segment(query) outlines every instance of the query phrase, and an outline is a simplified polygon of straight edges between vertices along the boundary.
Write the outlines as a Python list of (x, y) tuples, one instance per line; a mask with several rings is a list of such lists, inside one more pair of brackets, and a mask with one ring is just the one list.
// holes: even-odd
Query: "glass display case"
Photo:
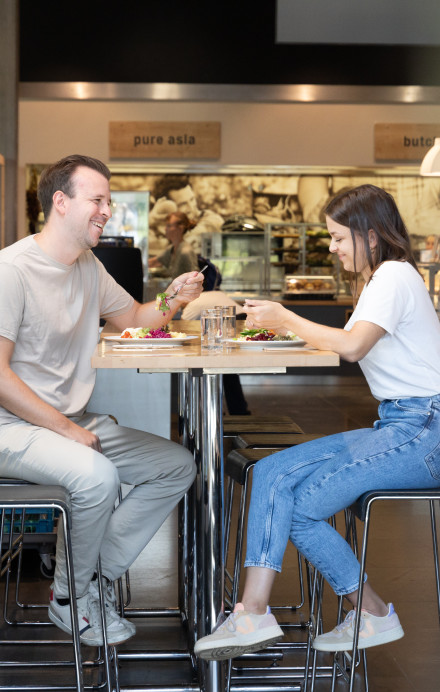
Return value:
[[(339, 264), (337, 258), (328, 251), (331, 239), (324, 223), (306, 223), (291, 222), (283, 224), (275, 223), (265, 223), (265, 253), (268, 267), (266, 281), (271, 293), (281, 290), (285, 297), (306, 299), (312, 297), (325, 299), (335, 297), (339, 291)], [(279, 274), (282, 278), (282, 285), (273, 282), (271, 276), (274, 266), (280, 270)], [(296, 281), (294, 277), (301, 277), (302, 281)]]
[(213, 263), (218, 267), (222, 275), (221, 290), (236, 295), (265, 295), (265, 267), (267, 260), (265, 256), (265, 234), (263, 230), (256, 229), (254, 230), (234, 230), (206, 235), (202, 236), (202, 255), (210, 258)]
[(329, 275), (285, 275), (283, 294), (286, 299), (319, 299), (324, 300), (333, 299), (337, 292), (337, 284), (335, 278)]
[[(322, 298), (333, 298), (340, 292), (339, 265), (337, 258), (329, 253), (330, 237), (324, 224), (282, 223), (265, 223), (264, 229), (224, 231), (202, 237), (202, 254), (209, 257), (219, 268), (222, 274), (222, 289), (235, 295), (281, 295), (287, 298), (305, 298), (311, 297)], [(301, 285), (301, 292), (291, 289), (293, 285), (292, 278), (296, 276), (301, 277), (313, 277), (314, 281), (304, 281)], [(321, 284), (316, 288), (318, 280)]]
[[(149, 239), (149, 224), (148, 220), (149, 208), (149, 191), (111, 191), (111, 204), (112, 216), (107, 222), (105, 228), (105, 236), (114, 238), (116, 242), (119, 235), (121, 239), (120, 245), (127, 245), (127, 239), (132, 238), (133, 245), (141, 249), (144, 272), (147, 275), (148, 267)], [(115, 242), (112, 244), (119, 244)]]

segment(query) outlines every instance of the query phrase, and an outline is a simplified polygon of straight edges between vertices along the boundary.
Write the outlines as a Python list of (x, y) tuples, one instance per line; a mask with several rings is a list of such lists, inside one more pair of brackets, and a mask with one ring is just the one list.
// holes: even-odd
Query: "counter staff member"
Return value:
[(170, 245), (161, 255), (149, 258), (148, 262), (148, 266), (152, 268), (162, 268), (167, 276), (174, 277), (183, 272), (194, 271), (198, 271), (198, 259), (197, 255), (186, 241), (185, 236), (188, 231), (196, 225), (190, 220), (187, 215), (182, 212), (175, 212), (168, 215), (166, 219), (165, 235)]
[[(117, 425), (111, 417), (86, 411), (94, 385), (96, 372), (91, 368), (91, 357), (99, 338), (99, 319), (106, 319), (118, 332), (129, 326), (162, 327), (182, 306), (200, 295), (204, 275), (191, 273), (177, 277), (166, 290), (169, 295), (184, 284), (165, 316), (151, 303), (140, 305), (116, 282), (92, 253), (110, 216), (110, 171), (101, 161), (85, 156), (71, 155), (43, 170), (37, 193), (46, 219), (41, 233), (24, 238), (0, 252), (0, 475), (38, 483), (64, 486), (71, 494), (73, 519), (72, 540), (81, 642), (90, 645), (101, 645), (103, 641), (99, 618), (95, 569), (99, 553), (106, 582), (106, 610), (109, 644), (126, 640), (134, 634), (136, 626), (116, 614), (113, 582), (131, 565), (193, 482), (195, 471), (192, 455), (184, 448), (161, 437)], [(71, 632), (64, 546), (60, 533), (57, 542), (55, 579), (48, 616), (62, 631)], [(134, 487), (113, 512), (121, 481)]]
[[(255, 465), (247, 530), (246, 581), (242, 598), (226, 622), (213, 633), (199, 640), (195, 649), (196, 654), (207, 659), (229, 658), (258, 649), (280, 638), (283, 634), (268, 606), (275, 574), (279, 572), (288, 540), (322, 573), (337, 595), (344, 595), (355, 608), (358, 600), (359, 564), (347, 542), (327, 521), (329, 517), (349, 506), (366, 491), (377, 489), (437, 488), (440, 483), (440, 330), (438, 318), (413, 257), (406, 229), (392, 196), (374, 185), (363, 185), (337, 195), (325, 208), (327, 226), (331, 237), (330, 251), (337, 254), (343, 267), (354, 276), (353, 292), (357, 298), (356, 276), (360, 274), (366, 282), (351, 318), (344, 330), (316, 324), (285, 309), (281, 304), (267, 301), (249, 301), (245, 309), (249, 327), (269, 327), (280, 334), (291, 330), (317, 348), (333, 350), (348, 361), (359, 362), (373, 395), (380, 401), (379, 418), (371, 428), (340, 433), (288, 449), (261, 460)], [(386, 604), (366, 581), (363, 593), (359, 647), (364, 648), (393, 641), (403, 636), (403, 630), (391, 603)], [(346, 651), (352, 649), (355, 610), (351, 610), (344, 621), (332, 631), (315, 637), (313, 647), (323, 651)]]

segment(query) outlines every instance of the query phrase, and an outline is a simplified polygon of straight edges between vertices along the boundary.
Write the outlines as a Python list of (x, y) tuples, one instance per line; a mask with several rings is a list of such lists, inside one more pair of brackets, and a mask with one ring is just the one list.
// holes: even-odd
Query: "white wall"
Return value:
[[(374, 166), (374, 124), (378, 122), (395, 122), (431, 123), (440, 122), (440, 105), (388, 105), (252, 103), (176, 102), (153, 101), (119, 102), (87, 101), (43, 101), (22, 99), (19, 105), (19, 237), (25, 233), (25, 165), (31, 163), (49, 163), (71, 153), (83, 153), (97, 157), (108, 163), (124, 163), (124, 161), (109, 162), (108, 135), (108, 122), (113, 120), (218, 120), (222, 126), (222, 152), (220, 161), (201, 162), (211, 169), (217, 166), (239, 165), (290, 166)], [(145, 166), (147, 161), (135, 160), (132, 167)], [(180, 161), (162, 161), (161, 163), (183, 163)]]

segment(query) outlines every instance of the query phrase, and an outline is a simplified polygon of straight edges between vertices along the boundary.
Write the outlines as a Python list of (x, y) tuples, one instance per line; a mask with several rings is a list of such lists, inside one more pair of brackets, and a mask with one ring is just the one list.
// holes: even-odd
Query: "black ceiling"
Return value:
[(440, 86), (440, 47), (297, 45), (275, 45), (275, 0), (219, 0), (215, 3), (208, 0), (128, 0), (116, 3), (99, 0), (60, 2), (53, 0), (20, 0), (20, 81), (153, 82), (248, 84), (290, 84), (407, 85)]

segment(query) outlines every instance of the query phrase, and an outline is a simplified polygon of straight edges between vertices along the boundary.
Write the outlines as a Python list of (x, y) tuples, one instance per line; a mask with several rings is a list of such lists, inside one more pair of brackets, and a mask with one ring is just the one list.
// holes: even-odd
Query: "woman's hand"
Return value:
[(246, 300), (242, 310), (247, 314), (246, 325), (249, 328), (267, 328), (273, 330), (276, 334), (284, 335), (289, 329), (288, 323), (289, 311), (280, 304), (274, 301)]

